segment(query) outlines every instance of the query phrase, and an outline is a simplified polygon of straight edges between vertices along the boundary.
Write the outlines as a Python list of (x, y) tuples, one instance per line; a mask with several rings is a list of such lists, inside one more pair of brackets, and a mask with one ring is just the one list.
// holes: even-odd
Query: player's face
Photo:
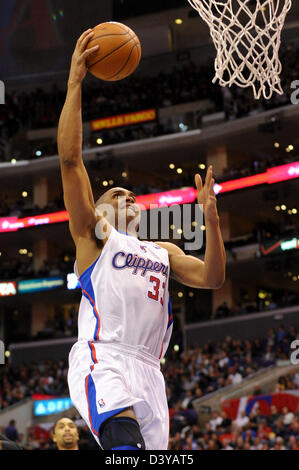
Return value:
[(67, 418), (62, 418), (56, 424), (53, 436), (53, 441), (57, 443), (58, 448), (70, 448), (77, 444), (79, 437), (77, 428), (74, 422)]
[(115, 220), (118, 220), (118, 217), (121, 216), (125, 217), (127, 223), (136, 218), (140, 219), (139, 218), (140, 214), (140, 209), (136, 201), (136, 197), (133, 192), (120, 187), (116, 187), (109, 190), (101, 197), (97, 204), (110, 204), (113, 208), (115, 215)]

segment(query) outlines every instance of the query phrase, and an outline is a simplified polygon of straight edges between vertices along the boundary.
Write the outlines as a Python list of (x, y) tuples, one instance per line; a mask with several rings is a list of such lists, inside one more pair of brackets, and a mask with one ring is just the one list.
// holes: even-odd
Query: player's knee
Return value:
[(99, 437), (101, 445), (104, 450), (145, 450), (145, 444), (137, 421), (128, 417), (117, 417), (106, 420), (101, 426), (99, 432)]

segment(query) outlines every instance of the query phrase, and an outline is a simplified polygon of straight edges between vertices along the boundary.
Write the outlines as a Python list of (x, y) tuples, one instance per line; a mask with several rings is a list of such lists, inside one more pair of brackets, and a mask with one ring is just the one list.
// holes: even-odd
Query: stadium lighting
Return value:
[(293, 208), (292, 211), (293, 214), (297, 214), (297, 209), (295, 208)]
[(180, 168), (178, 168), (177, 171), (178, 174), (180, 174), (184, 171)]
[(170, 169), (174, 169), (175, 167), (176, 166), (172, 163), (170, 163), (169, 166)]
[(286, 210), (286, 205), (284, 204), (282, 205), (281, 206), (281, 210), (284, 210), (282, 211)]

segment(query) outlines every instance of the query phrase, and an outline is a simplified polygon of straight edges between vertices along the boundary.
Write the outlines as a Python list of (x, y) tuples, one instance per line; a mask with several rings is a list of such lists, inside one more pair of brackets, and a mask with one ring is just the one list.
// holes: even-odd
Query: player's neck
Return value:
[(128, 226), (124, 227), (118, 227), (117, 223), (115, 226), (115, 228), (116, 230), (121, 233), (138, 238), (138, 235), (137, 230)]

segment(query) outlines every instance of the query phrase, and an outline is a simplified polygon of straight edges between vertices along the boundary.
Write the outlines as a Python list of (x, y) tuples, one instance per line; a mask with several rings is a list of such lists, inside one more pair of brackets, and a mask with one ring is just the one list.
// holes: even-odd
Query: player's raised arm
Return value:
[(192, 256), (185, 254), (180, 248), (173, 244), (160, 242), (159, 244), (168, 250), (172, 276), (177, 280), (183, 284), (191, 287), (216, 289), (223, 285), (225, 278), (225, 271), (226, 257), (225, 250), (220, 229), (219, 220), (216, 203), (216, 198), (213, 190), (214, 180), (212, 177), (212, 167), (210, 166), (207, 171), (207, 175), (204, 187), (200, 175), (196, 175), (195, 180), (198, 191), (198, 203), (203, 205), (203, 209), (205, 217), (206, 233), (206, 247), (204, 261)]
[(61, 169), (64, 197), (64, 202), (70, 218), (70, 228), (75, 244), (80, 237), (84, 237), (94, 229), (96, 223), (94, 199), (88, 175), (82, 159), (82, 82), (87, 72), (86, 63), (87, 56), (94, 52), (98, 46), (85, 50), (88, 42), (94, 33), (90, 30), (86, 30), (78, 39), (72, 58), (70, 71), (68, 80), (66, 100), (60, 116), (58, 128), (57, 143)]

